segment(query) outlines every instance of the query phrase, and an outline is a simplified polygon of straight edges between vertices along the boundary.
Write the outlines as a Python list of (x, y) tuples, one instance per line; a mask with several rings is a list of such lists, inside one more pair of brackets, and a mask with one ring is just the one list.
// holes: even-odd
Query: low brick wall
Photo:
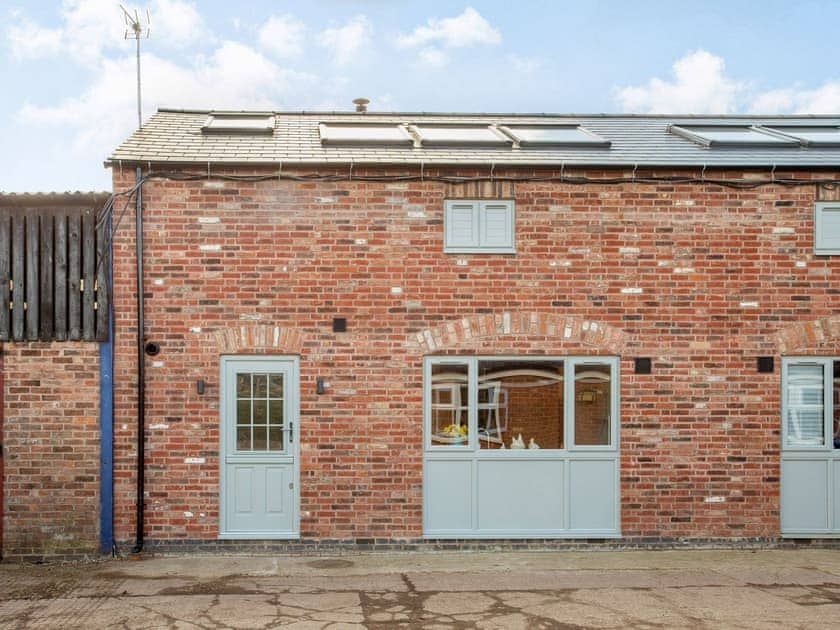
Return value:
[(4, 560), (76, 557), (99, 553), (99, 366), (98, 345), (84, 342), (41, 343), (32, 342), (3, 345), (4, 395), (3, 421), (4, 449), (4, 487), (2, 556)]

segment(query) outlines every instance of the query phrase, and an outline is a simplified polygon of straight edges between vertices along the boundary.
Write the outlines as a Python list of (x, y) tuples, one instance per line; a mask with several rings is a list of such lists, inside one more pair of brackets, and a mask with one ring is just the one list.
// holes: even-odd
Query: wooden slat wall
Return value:
[(97, 206), (56, 208), (40, 207), (4, 206), (0, 198), (0, 341), (69, 340), (104, 341), (108, 339), (108, 237), (103, 228), (96, 230)]

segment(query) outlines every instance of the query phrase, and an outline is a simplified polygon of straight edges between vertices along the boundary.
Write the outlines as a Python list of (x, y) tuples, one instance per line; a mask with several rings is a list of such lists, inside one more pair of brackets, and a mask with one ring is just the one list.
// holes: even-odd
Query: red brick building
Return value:
[[(552, 545), (614, 540), (621, 544), (672, 544), (675, 540), (773, 543), (788, 537), (829, 538), (840, 533), (840, 455), (833, 438), (840, 415), (840, 257), (840, 119), (833, 117), (707, 117), (270, 113), (231, 113), (161, 110), (109, 157), (116, 193), (142, 183), (143, 330), (139, 344), (135, 205), (114, 205), (114, 536), (122, 548), (140, 540), (161, 546), (271, 544), (285, 549), (312, 545), (407, 546), (490, 539)], [(138, 531), (138, 422), (142, 424), (142, 525)], [(138, 351), (142, 346), (144, 375), (138, 375)]]

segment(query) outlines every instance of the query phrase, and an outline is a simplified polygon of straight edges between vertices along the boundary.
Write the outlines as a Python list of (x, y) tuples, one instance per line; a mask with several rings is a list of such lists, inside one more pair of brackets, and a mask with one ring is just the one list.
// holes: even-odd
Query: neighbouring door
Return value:
[(220, 538), (295, 538), (299, 536), (298, 497), (298, 361), (296, 357), (230, 356), (221, 359), (220, 439), (221, 443)]
[(840, 537), (840, 357), (782, 357), (782, 429), (780, 515), (782, 535), (788, 537)]

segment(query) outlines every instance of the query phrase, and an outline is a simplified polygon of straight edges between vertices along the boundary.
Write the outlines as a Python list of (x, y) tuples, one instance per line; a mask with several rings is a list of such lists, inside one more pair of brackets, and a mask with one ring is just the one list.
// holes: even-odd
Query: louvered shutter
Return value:
[(472, 201), (447, 201), (445, 207), (445, 250), (451, 249), (458, 250), (465, 248), (476, 248), (480, 245), (479, 230), (479, 203)]
[(513, 213), (513, 202), (482, 202), (480, 210), (480, 246), (497, 250), (514, 248)]
[(815, 205), (815, 229), (814, 250), (816, 254), (840, 254), (840, 202), (817, 202)]

